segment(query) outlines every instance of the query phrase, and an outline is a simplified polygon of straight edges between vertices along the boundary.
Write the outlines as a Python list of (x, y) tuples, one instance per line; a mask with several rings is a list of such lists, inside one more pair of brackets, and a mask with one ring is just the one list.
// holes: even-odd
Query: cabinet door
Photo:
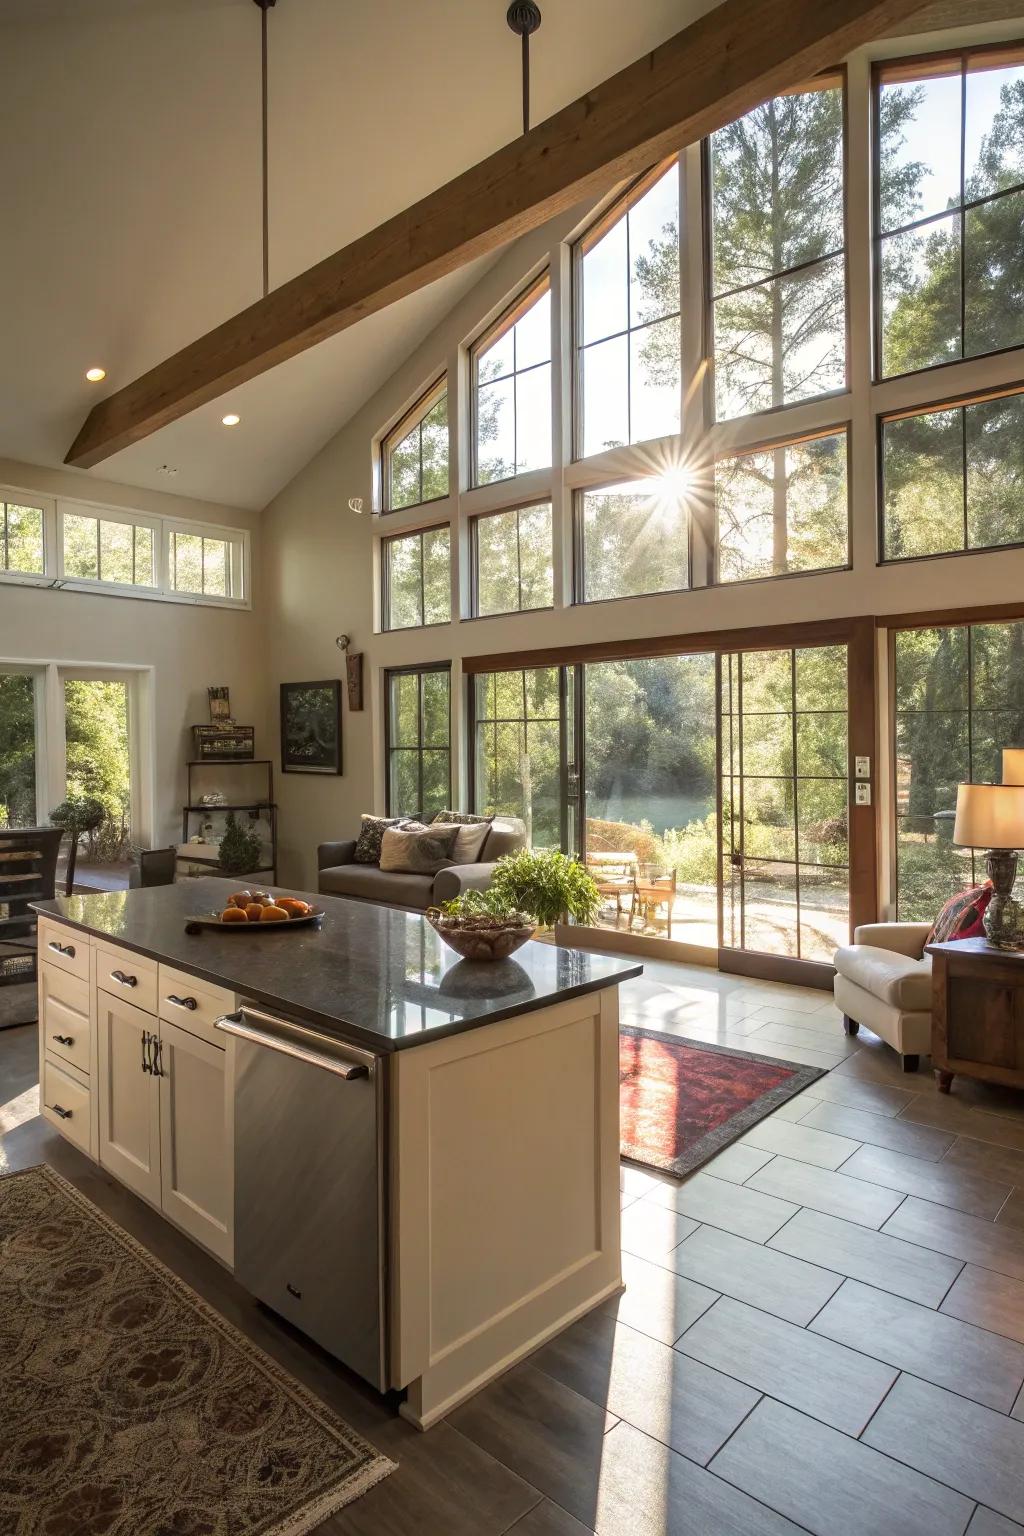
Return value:
[(145, 1068), (152, 1053), (145, 1050), (145, 1037), (155, 1035), (159, 1027), (156, 1018), (122, 1000), (97, 990), (97, 1014), (99, 1081), (99, 1153), (100, 1161), (113, 1175), (155, 1205), (160, 1205), (159, 1079)]
[(225, 1051), (165, 1020), (161, 1022), (160, 1074), (159, 1078), (162, 1206), (164, 1213), (191, 1236), (230, 1265), (233, 1257), (233, 1149), (225, 1064)]

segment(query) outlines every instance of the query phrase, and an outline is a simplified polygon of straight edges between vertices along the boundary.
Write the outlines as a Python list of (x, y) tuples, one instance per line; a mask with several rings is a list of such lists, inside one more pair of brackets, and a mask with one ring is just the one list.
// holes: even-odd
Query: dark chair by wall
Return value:
[(60, 828), (39, 827), (20, 829), (0, 829), (0, 989), (18, 988), (17, 993), (0, 991), (0, 1028), (34, 1021), (37, 1016), (35, 983), (38, 975), (37, 918), (29, 903), (52, 899), (55, 894), (56, 865), (63, 832)]
[(129, 872), (129, 884), (131, 888), (163, 886), (173, 884), (177, 865), (177, 851), (175, 845), (164, 848), (140, 851), (138, 855), (138, 865)]

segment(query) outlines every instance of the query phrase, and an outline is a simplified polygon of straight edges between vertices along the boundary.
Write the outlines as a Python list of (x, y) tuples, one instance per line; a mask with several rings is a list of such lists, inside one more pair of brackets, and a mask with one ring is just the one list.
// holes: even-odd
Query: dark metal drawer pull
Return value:
[(152, 1073), (152, 1067), (149, 1056), (149, 1048), (152, 1036), (148, 1030), (142, 1031), (142, 1071), (145, 1073)]
[(302, 1299), (302, 1291), (293, 1286), (291, 1283), (286, 1282), (285, 1288), (289, 1295), (296, 1299)]
[(64, 1120), (72, 1118), (73, 1112), (57, 1104), (51, 1107), (54, 1113)]
[(138, 978), (134, 975), (128, 975), (118, 969), (110, 973), (112, 978), (123, 985), (133, 988), (138, 984)]
[(53, 1040), (67, 1047), (72, 1047), (74, 1044), (74, 1038), (68, 1035), (54, 1034), (52, 1037)]
[(170, 1003), (189, 1010), (190, 1011), (196, 1011), (198, 1007), (198, 1003), (196, 998), (192, 996), (181, 997), (171, 994), (165, 999)]
[(53, 940), (49, 942), (48, 947), (57, 952), (70, 958), (74, 958), (76, 953), (75, 945), (63, 945), (59, 941)]
[(153, 1034), (152, 1038), (154, 1053), (154, 1062), (153, 1069), (154, 1075), (162, 1078), (167, 1075), (163, 1069), (162, 1058), (162, 1054), (163, 1044), (162, 1039)]

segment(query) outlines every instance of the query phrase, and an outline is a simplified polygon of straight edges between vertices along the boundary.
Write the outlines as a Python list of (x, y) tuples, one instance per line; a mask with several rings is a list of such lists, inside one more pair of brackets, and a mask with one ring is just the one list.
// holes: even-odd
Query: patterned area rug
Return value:
[(824, 1073), (820, 1068), (798, 1065), (714, 1044), (697, 1044), (666, 1033), (635, 1027), (620, 1027), (620, 1081), (621, 1155), (629, 1160), (679, 1176), (688, 1175)]
[(302, 1536), (388, 1474), (394, 1466), (203, 1302), (195, 1293), (51, 1169), (38, 1167), (0, 1177), (0, 1531), (18, 1536)]

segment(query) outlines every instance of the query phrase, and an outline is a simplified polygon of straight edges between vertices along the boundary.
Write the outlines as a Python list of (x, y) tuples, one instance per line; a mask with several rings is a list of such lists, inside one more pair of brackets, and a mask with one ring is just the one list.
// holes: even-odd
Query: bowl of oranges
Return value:
[(221, 911), (190, 918), (188, 926), (229, 928), (235, 931), (267, 931), (275, 927), (311, 925), (324, 916), (322, 909), (301, 898), (288, 896), (275, 897), (270, 891), (242, 889), (230, 895)]

